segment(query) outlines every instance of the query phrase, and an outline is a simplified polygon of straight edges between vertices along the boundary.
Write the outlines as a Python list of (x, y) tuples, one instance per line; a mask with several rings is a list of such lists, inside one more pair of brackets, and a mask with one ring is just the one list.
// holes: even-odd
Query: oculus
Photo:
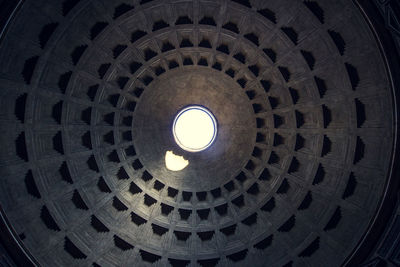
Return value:
[(207, 109), (201, 106), (194, 105), (183, 108), (177, 115), (174, 120), (173, 125), (173, 135), (176, 143), (183, 149), (190, 152), (199, 152), (204, 150), (211, 146), (215, 140), (217, 133), (217, 123), (215, 118), (211, 112)]

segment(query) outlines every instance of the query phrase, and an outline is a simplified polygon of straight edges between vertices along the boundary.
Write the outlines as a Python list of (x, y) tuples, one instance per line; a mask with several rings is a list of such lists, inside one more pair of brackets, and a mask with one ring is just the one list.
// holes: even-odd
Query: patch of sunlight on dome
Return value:
[(167, 151), (165, 155), (165, 160), (166, 168), (172, 171), (180, 171), (187, 167), (189, 163), (189, 161), (187, 160), (182, 156), (175, 155), (172, 151)]

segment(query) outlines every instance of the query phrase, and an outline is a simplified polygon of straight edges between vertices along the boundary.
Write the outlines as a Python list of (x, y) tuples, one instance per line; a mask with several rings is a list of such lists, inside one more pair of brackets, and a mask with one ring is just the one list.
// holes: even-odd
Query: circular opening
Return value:
[(173, 127), (173, 132), (174, 138), (177, 144), (183, 149), (187, 151), (193, 152), (197, 152), (202, 151), (209, 147), (214, 141), (216, 137), (217, 131), (217, 124), (215, 119), (213, 115), (210, 111), (203, 107), (199, 106), (190, 106), (181, 110), (176, 116), (174, 120)]

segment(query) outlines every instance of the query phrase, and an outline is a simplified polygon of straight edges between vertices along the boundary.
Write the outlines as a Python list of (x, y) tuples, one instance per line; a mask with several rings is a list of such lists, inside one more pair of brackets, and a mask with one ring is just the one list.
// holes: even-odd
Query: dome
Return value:
[(319, 266), (355, 266), (368, 258), (372, 250), (366, 249), (382, 235), (383, 230), (376, 234), (377, 221), (390, 217), (394, 209), (385, 203), (396, 193), (395, 168), (397, 126), (395, 58), (387, 51), (386, 29), (379, 31), (368, 8), (373, 1), (363, 5), (357, 1), (243, 0), (221, 1), (196, 0), (98, 1), (61, 0), (57, 1), (22, 1), (11, 8), (0, 39), (0, 126), (2, 130), (0, 158), (0, 205), (6, 231), (30, 263), (42, 266)]

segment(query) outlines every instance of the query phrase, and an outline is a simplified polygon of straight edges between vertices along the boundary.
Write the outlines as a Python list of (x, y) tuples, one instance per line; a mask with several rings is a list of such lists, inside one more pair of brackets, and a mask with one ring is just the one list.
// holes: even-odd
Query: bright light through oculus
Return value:
[(177, 144), (183, 149), (187, 151), (194, 152), (198, 152), (204, 150), (210, 146), (214, 141), (216, 137), (217, 131), (217, 126), (216, 121), (212, 113), (203, 107), (199, 106), (190, 106), (180, 111), (175, 118), (173, 126), (173, 132), (174, 138)]

